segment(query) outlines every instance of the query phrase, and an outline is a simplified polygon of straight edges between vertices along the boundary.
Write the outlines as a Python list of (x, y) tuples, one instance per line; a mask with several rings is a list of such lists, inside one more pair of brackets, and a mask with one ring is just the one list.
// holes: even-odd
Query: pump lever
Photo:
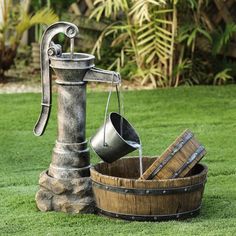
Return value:
[(67, 22), (59, 22), (54, 24), (53, 24), (47, 28), (42, 37), (41, 45), (40, 50), (41, 75), (42, 87), (42, 93), (41, 112), (38, 119), (33, 131), (36, 136), (41, 136), (44, 132), (47, 125), (50, 114), (51, 108), (51, 102), (52, 98), (51, 93), (51, 74), (49, 64), (49, 56), (61, 54), (61, 50), (60, 45), (54, 44), (52, 41), (53, 37), (59, 33), (63, 33), (70, 38), (74, 38), (78, 32), (77, 26), (71, 23)]

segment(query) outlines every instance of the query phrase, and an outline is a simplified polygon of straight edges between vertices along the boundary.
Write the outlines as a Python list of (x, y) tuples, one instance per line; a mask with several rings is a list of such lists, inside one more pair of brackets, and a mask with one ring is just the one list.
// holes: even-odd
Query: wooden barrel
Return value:
[[(190, 217), (199, 213), (201, 206), (202, 197), (207, 175), (207, 166), (200, 164), (198, 164), (192, 169), (189, 177), (172, 179), (154, 180), (139, 180), (139, 159), (135, 157), (121, 159), (111, 164), (105, 163), (100, 163), (90, 168), (91, 172), (92, 185), (97, 207), (98, 213), (108, 216), (128, 220), (151, 221), (178, 219)], [(144, 170), (148, 168), (157, 158), (143, 157)]]

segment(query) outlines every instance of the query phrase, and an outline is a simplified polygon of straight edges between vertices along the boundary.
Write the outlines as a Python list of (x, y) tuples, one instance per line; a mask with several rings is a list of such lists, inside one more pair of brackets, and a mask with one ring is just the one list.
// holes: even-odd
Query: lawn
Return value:
[[(135, 127), (141, 136), (144, 155), (158, 155), (186, 128), (192, 130), (200, 141), (204, 144), (208, 152), (203, 161), (209, 168), (208, 179), (204, 195), (202, 209), (199, 216), (190, 220), (153, 223), (147, 222), (129, 222), (110, 219), (94, 215), (74, 215), (52, 212), (44, 213), (37, 210), (34, 199), (38, 186), (38, 175), (49, 166), (52, 148), (56, 137), (56, 94), (53, 100), (54, 105), (48, 128), (42, 138), (34, 137), (32, 130), (38, 116), (40, 108), (40, 94), (22, 94), (0, 95), (0, 235), (110, 235), (215, 235), (236, 235), (236, 103), (236, 86), (225, 86), (223, 87), (182, 87), (175, 89), (169, 89), (146, 91), (123, 92), (125, 115)], [(88, 92), (87, 101), (87, 137), (93, 134), (102, 123), (107, 93), (93, 92)], [(116, 110), (115, 96), (113, 96), (110, 110)], [(92, 153), (92, 164), (101, 161)], [(136, 151), (130, 155), (137, 155)]]

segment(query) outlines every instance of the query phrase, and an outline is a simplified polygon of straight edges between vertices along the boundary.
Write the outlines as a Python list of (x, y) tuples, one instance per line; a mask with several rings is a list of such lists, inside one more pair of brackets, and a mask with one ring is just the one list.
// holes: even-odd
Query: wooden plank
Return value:
[(219, 11), (217, 14), (212, 15), (212, 20), (215, 24), (217, 26), (220, 22), (223, 19), (225, 23), (229, 23), (234, 22), (234, 20), (229, 10), (228, 9), (233, 5), (235, 1), (234, 0), (230, 1), (227, 1), (227, 3), (222, 3), (222, 1), (220, 0), (216, 0), (214, 1), (216, 5), (216, 6)]
[(207, 26), (211, 32), (215, 29), (215, 27), (212, 23), (208, 15), (204, 12), (202, 14), (207, 25)]
[[(228, 57), (236, 58), (236, 43), (232, 42), (231, 41), (228, 45), (228, 49), (225, 54), (223, 51), (222, 51), (218, 54), (222, 55), (224, 54)], [(197, 41), (197, 42), (196, 46), (201, 50), (206, 52), (211, 53), (211, 47), (204, 47), (201, 45), (206, 45), (208, 44), (208, 40), (206, 38), (200, 37), (199, 37)]]
[(63, 14), (62, 17), (63, 20), (67, 20), (75, 24), (80, 28), (88, 29), (90, 30), (94, 30), (100, 32), (104, 30), (107, 26), (107, 24), (103, 22), (98, 22), (94, 19), (89, 19), (88, 17), (82, 16), (76, 16), (75, 18), (75, 14), (71, 14), (65, 13), (67, 14)]
[(74, 3), (70, 5), (70, 11), (76, 15), (79, 16), (83, 15), (82, 14), (77, 4), (78, 3)]
[(195, 165), (195, 164), (199, 162), (206, 152), (204, 147), (200, 145), (200, 144), (196, 139), (191, 131), (185, 130), (162, 154), (143, 174), (139, 179), (168, 179), (180, 177), (184, 177)]
[(84, 0), (87, 6), (87, 10), (85, 11), (84, 15), (88, 17), (90, 16), (92, 11), (94, 8), (94, 6), (91, 0)]
[(230, 42), (228, 48), (229, 48), (226, 53), (226, 56), (230, 56), (231, 57), (236, 58), (236, 43)]
[[(233, 16), (230, 12), (230, 8), (234, 7), (236, 2), (235, 0), (229, 0), (225, 1), (219, 0), (214, 0), (209, 7), (208, 12), (207, 10), (208, 14), (209, 15), (205, 14), (204, 17), (206, 20), (207, 25), (209, 28), (209, 29), (217, 27), (220, 23), (221, 25), (223, 23), (221, 22), (222, 20), (224, 24), (235, 23), (234, 17)], [(236, 51), (234, 42), (229, 44), (229, 49), (227, 50), (226, 55), (231, 57), (236, 58)], [(199, 47), (204, 51), (209, 51), (209, 49), (207, 48), (203, 48)], [(214, 3), (217, 10), (216, 9), (214, 13), (210, 10), (214, 9)], [(234, 34), (233, 37), (233, 41), (236, 41), (236, 34)], [(199, 39), (200, 42), (204, 41), (206, 40)], [(223, 52), (218, 53), (221, 54), (223, 54)]]
[(225, 4), (227, 5), (227, 8), (231, 8), (232, 6), (236, 1), (234, 0), (227, 0)]
[(214, 0), (215, 3), (218, 9), (220, 14), (226, 23), (232, 23), (233, 21), (233, 19), (225, 4), (225, 3), (222, 2), (222, 0)]
[(92, 0), (83, 0), (86, 2), (87, 6), (89, 9), (93, 9), (94, 7)]

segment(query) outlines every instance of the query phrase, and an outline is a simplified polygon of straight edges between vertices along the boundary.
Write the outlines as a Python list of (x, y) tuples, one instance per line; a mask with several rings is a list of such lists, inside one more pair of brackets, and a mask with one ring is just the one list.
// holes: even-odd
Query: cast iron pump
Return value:
[[(49, 168), (48, 174), (54, 178), (63, 179), (69, 179), (89, 176), (90, 160), (85, 131), (86, 123), (86, 86), (88, 81), (106, 82), (116, 84), (121, 82), (119, 74), (115, 72), (95, 68), (94, 62), (95, 56), (83, 53), (73, 53), (73, 46), (74, 38), (78, 33), (78, 28), (73, 24), (66, 22), (58, 22), (48, 27), (44, 33), (42, 38), (41, 49), (41, 68), (42, 90), (42, 106), (40, 115), (34, 129), (34, 135), (41, 136), (44, 132), (50, 115), (51, 107), (51, 75), (50, 66), (57, 76), (56, 83), (58, 86), (58, 112), (57, 116), (58, 124), (58, 135), (52, 156), (52, 161)], [(52, 43), (53, 37), (60, 33), (64, 33), (67, 37), (71, 39), (71, 53), (63, 53), (60, 45)]]

